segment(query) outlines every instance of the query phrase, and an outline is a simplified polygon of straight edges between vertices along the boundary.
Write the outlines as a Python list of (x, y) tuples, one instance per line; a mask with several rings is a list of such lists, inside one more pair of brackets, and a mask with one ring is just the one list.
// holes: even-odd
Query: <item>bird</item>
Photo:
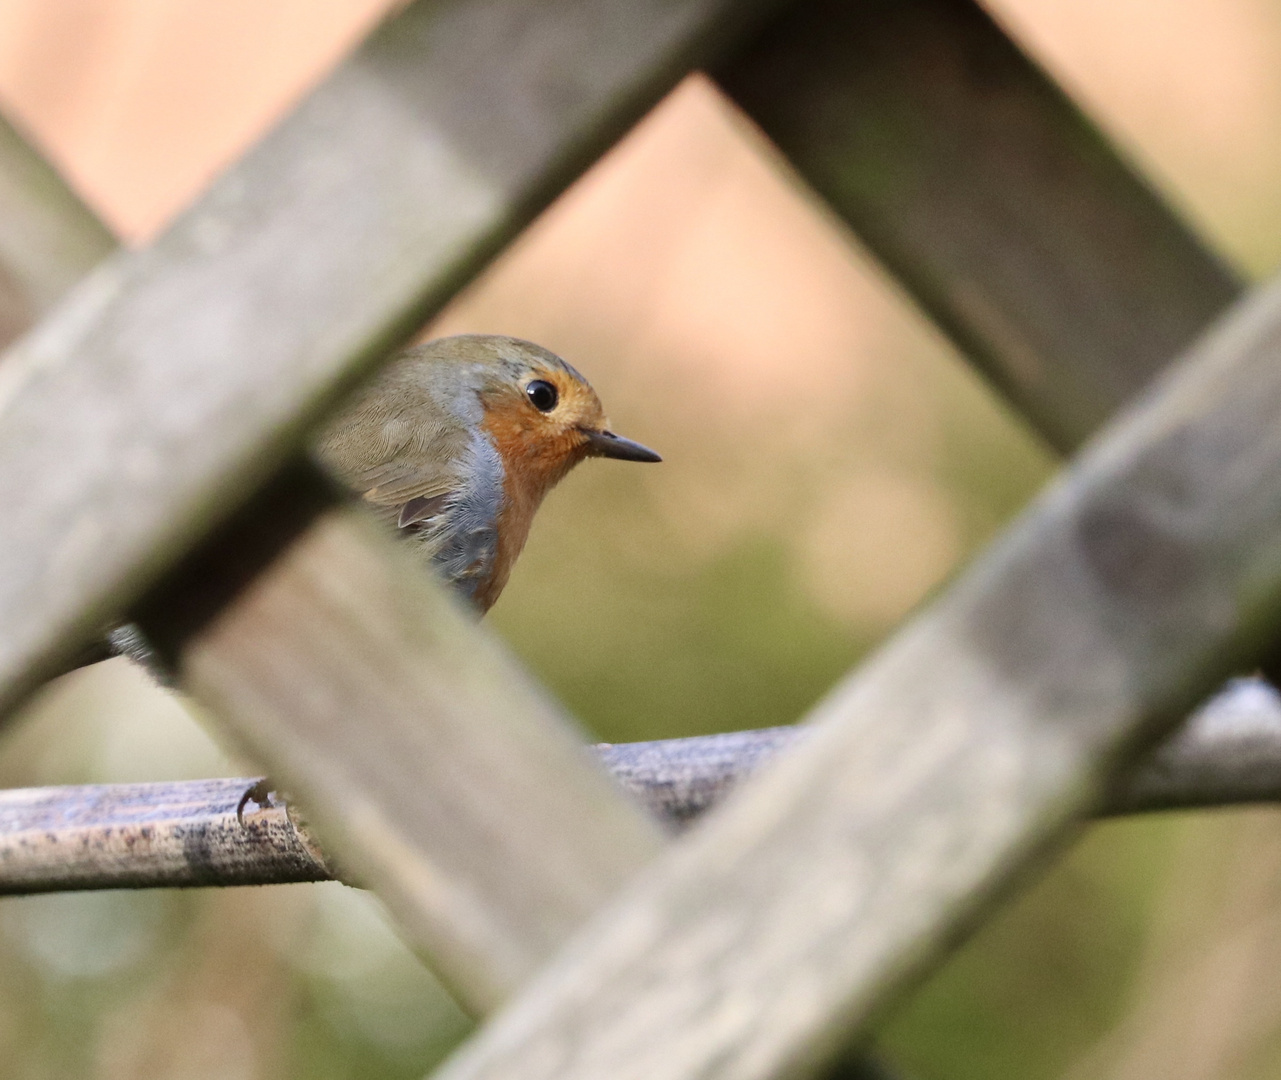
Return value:
[[(468, 334), (438, 339), (400, 351), (327, 422), (312, 445), (311, 454), (327, 472), (419, 550), (424, 562), (483, 615), (497, 600), (526, 541), (534, 515), (548, 492), (579, 462), (591, 456), (641, 462), (661, 462), (655, 451), (612, 432), (596, 392), (579, 372), (559, 356), (532, 342), (501, 335)], [(140, 626), (129, 621), (107, 629), (66, 664), (66, 670), (122, 655), (145, 668), (161, 685), (174, 686), (173, 677)]]
[(322, 431), (312, 448), (321, 465), (418, 550), (424, 562), (483, 615), (500, 596), (528, 537), (533, 519), (546, 494), (578, 463), (592, 456), (637, 462), (660, 462), (660, 454), (612, 431), (597, 394), (585, 377), (560, 356), (532, 342), (504, 335), (468, 334), (441, 338), (403, 350), (349, 400)]

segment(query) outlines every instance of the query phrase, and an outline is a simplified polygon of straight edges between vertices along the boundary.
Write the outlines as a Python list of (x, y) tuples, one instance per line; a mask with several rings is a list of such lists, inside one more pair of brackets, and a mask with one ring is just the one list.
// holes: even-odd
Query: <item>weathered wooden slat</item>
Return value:
[(770, 0), (579, 0), (531, 6), (521, 0), (421, 0), (388, 23), (148, 249), (113, 256), (63, 302), (53, 316), (9, 351), (0, 369), (0, 578), (0, 708), (8, 709), (110, 619), (297, 450), (308, 428), (360, 374), (415, 328), (692, 65), (707, 59), (768, 6)]
[(1196, 336), (1237, 295), (1241, 284), (1124, 162), (1066, 96), (1011, 42), (974, 0), (810, 0), (782, 11), (718, 72), (721, 83), (816, 189), (937, 321), (1060, 450), (1075, 448)]
[[(335, 875), (305, 825), (263, 777), (0, 790), (0, 895), (80, 889), (258, 885), (330, 879)], [(1139, 765), (1100, 809), (1104, 815), (1281, 801), (1281, 697), (1263, 680), (1245, 679), (1232, 682)], [(806, 733), (807, 727), (783, 727), (649, 742), (599, 745), (595, 748), (613, 777), (671, 829), (682, 828), (722, 801), (736, 785)]]
[(1064, 838), (1143, 748), (1236, 665), (1262, 649), (1281, 621), (1281, 282), (1245, 301), (1150, 396), (1100, 439), (941, 600), (922, 613), (816, 710), (810, 735), (684, 836), (440, 1071), (442, 1080), (632, 1077), (660, 1080), (801, 1076), (818, 1067), (979, 916), (996, 895)]

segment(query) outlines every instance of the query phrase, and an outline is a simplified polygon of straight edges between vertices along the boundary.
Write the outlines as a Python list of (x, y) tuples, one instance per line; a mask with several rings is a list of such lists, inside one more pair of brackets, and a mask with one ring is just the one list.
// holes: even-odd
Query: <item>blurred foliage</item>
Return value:
[[(793, 181), (705, 80), (692, 79), (559, 203), (427, 332), (496, 331), (528, 336), (564, 354), (594, 381), (618, 428), (665, 453), (657, 468), (593, 461), (550, 497), (492, 624), (596, 737), (620, 742), (791, 722), (985, 544), (1052, 475), (1052, 458)], [(1281, 830), (1272, 811), (1160, 817), (1095, 826), (883, 1022), (880, 1047), (918, 1080), (1266, 1077), (1281, 1068)], [(471, 1026), (432, 977), (398, 941), (371, 897), (334, 885), (35, 897), (0, 901), (0, 1078), (396, 1080), (423, 1075)], [(1154, 20), (1141, 3), (1011, 0), (1000, 5), (1177, 199), (1236, 256), (1265, 267), (1281, 252), (1274, 194), (1281, 177), (1280, 19), (1263, 0), (1180, 0), (1178, 19)], [(217, 146), (147, 157), (151, 188), (132, 172), (130, 148), (190, 119), (165, 113), (114, 141), (150, 85), (192, 85), (218, 36), (197, 12), (149, 24), (153, 52), (98, 29), (102, 55), (75, 92), (35, 77), (69, 65), (14, 61), (22, 30), (36, 59), (72, 48), (42, 5), (13, 3), (0, 14), (0, 95), (51, 143), (111, 219), (138, 233), (170, 211), (246, 128), (266, 117), (265, 98), (220, 125)], [(188, 707), (116, 660), (59, 680), (0, 739), (0, 785), (184, 778), (253, 772), (217, 748)], [(281, 6), (269, 46), (245, 39), (244, 66), (291, 93), (377, 6), (355, 1), (330, 41), (286, 35)], [(213, 46), (202, 110), (228, 80), (226, 39)], [(218, 17), (253, 27), (256, 6), (228, 1)], [(1194, 141), (1217, 138), (1227, 109), (1233, 119), (1212, 155)], [(1154, 74), (1140, 86), (1112, 76), (1109, 69)]]
[(1148, 819), (1095, 826), (1050, 874), (1015, 899), (1001, 917), (990, 923), (891, 1020), (883, 1034), (884, 1043), (914, 1076), (968, 1080), (1010, 1076), (1031, 1080), (1060, 1076), (1082, 1050), (1101, 1035), (1126, 1003), (1142, 954), (1145, 928), (1173, 852), (1175, 820)]

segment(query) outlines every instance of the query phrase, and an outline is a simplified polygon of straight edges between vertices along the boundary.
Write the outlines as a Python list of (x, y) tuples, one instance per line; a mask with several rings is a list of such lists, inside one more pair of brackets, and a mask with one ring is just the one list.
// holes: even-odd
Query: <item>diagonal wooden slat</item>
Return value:
[(720, 67), (717, 78), (814, 188), (930, 314), (1060, 451), (1075, 448), (1189, 343), (1241, 290), (1237, 276), (1208, 250), (1133, 171), (1056, 85), (1019, 50), (974, 0), (810, 0), (782, 11)]
[(531, 6), (518, 0), (422, 0), (389, 22), (149, 248), (109, 258), (36, 330), (10, 350), (0, 370), (0, 497), (10, 509), (0, 520), (0, 708), (9, 709), (271, 474), (299, 447), (307, 429), (362, 372), (408, 334), (692, 65), (710, 57), (767, 6), (768, 0), (573, 0)]
[(751, 1080), (808, 1075), (977, 920), (995, 897), (1062, 840), (1145, 746), (1238, 663), (1258, 654), (1281, 622), (1281, 281), (1238, 305), (1156, 390), (1094, 445), (946, 595), (907, 627), (816, 710), (810, 736), (682, 838), (438, 1073), (442, 1080), (582, 1080), (604, 1076), (653, 1080)]

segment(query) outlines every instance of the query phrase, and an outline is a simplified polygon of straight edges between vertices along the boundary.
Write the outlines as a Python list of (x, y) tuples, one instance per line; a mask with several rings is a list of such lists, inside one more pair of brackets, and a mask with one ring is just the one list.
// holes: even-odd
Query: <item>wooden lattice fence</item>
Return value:
[[(1276, 796), (1281, 790), (1281, 715), (1266, 694), (1221, 698), (1153, 758), (1144, 755), (1229, 676), (1264, 656), (1281, 623), (1281, 300), (1275, 285), (1248, 294), (982, 11), (968, 0), (767, 3), (754, 0), (420, 0), (396, 16), (146, 250), (108, 254), (109, 236), (11, 133), (0, 139), (0, 320), (14, 331), (40, 316), (0, 365), (0, 701), (8, 711), (122, 616), (136, 620), (184, 687), (305, 811), (316, 840), (263, 791), (238, 808), (246, 784), (11, 794), (1, 802), (0, 881), (8, 889), (314, 878), (335, 872), (372, 890), (468, 1007), (494, 1017), (441, 1071), (445, 1078), (747, 1080), (814, 1074), (856, 1043), (888, 999), (924, 972), (1091, 813)], [(1049, 490), (956, 584), (828, 695), (802, 732), (608, 751), (607, 762), (659, 808), (688, 817), (771, 752), (777, 759), (678, 839), (613, 782), (560, 709), (357, 509), (342, 505), (301, 453), (308, 433), (345, 391), (417, 327), (689, 70), (708, 68), (797, 170), (1056, 447), (1069, 452), (1108, 423)], [(202, 826), (218, 841), (194, 854), (183, 839)]]

